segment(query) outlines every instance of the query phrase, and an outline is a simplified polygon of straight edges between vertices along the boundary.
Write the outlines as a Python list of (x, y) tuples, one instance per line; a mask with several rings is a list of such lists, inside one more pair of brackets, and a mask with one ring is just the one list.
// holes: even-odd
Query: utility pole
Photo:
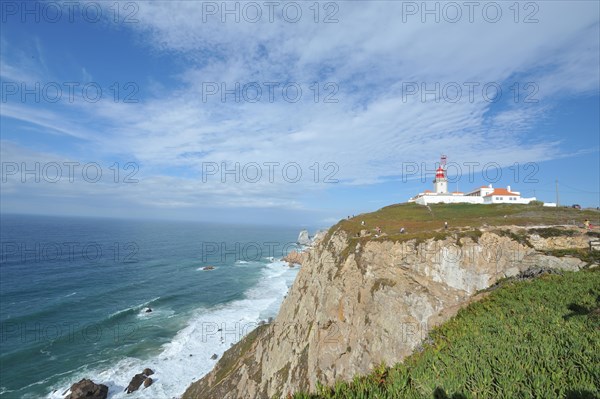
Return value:
[(559, 199), (559, 193), (558, 184), (558, 180), (557, 178), (555, 182), (556, 184), (556, 202), (558, 208), (560, 206)]

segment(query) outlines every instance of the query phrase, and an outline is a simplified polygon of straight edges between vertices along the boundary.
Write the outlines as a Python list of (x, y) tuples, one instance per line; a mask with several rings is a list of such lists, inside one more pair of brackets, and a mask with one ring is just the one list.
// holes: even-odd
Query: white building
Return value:
[(467, 193), (457, 192), (448, 193), (448, 182), (446, 174), (445, 165), (446, 156), (442, 156), (440, 165), (436, 171), (436, 175), (433, 183), (434, 187), (434, 191), (426, 190), (409, 199), (409, 202), (414, 202), (421, 205), (425, 205), (439, 203), (462, 203), (485, 204), (510, 203), (511, 204), (526, 204), (537, 199), (535, 197), (525, 198), (521, 197), (520, 192), (511, 190), (510, 186), (503, 188), (494, 188), (492, 184), (480, 187)]

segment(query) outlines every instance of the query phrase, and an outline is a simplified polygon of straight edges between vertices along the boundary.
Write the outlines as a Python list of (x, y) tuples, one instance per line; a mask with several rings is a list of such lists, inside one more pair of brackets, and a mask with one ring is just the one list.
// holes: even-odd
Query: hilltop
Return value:
[(599, 252), (590, 252), (588, 244), (599, 236), (598, 230), (590, 232), (580, 227), (587, 218), (597, 225), (600, 213), (566, 208), (545, 208), (534, 205), (478, 205), (464, 204), (419, 206), (415, 204), (398, 204), (338, 222), (306, 255), (306, 259), (274, 322), (259, 327), (226, 352), (210, 373), (189, 387), (182, 398), (261, 398), (284, 397), (298, 391), (315, 392), (321, 384), (330, 385), (372, 372), (383, 363), (393, 365), (401, 362), (419, 349), (433, 329), (455, 316), (460, 309), (481, 298), (478, 293), (504, 280), (549, 271), (565, 272), (596, 268), (600, 262)]
[[(351, 238), (365, 229), (373, 233), (376, 226), (380, 227), (383, 233), (394, 238), (408, 239), (426, 236), (433, 231), (441, 231), (444, 227), (444, 222), (448, 222), (450, 228), (476, 229), (489, 227), (510, 225), (527, 227), (540, 225), (549, 226), (560, 225), (583, 226), (584, 219), (589, 219), (596, 226), (600, 226), (600, 212), (596, 210), (581, 210), (564, 207), (553, 208), (533, 205), (493, 204), (488, 205), (470, 204), (432, 204), (428, 206), (424, 206), (411, 203), (402, 203), (388, 206), (374, 212), (359, 215), (349, 219), (340, 221), (330, 231), (340, 229), (344, 230)], [(401, 227), (407, 231), (406, 235), (398, 237)], [(364, 221), (365, 225), (360, 224)]]

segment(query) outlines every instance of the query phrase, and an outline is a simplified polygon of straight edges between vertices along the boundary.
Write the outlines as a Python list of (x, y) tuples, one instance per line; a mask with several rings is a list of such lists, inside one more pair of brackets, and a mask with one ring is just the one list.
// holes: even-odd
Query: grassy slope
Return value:
[[(418, 238), (436, 231), (443, 231), (444, 221), (448, 222), (450, 229), (465, 227), (477, 228), (486, 225), (491, 226), (514, 225), (528, 226), (535, 225), (574, 224), (582, 226), (585, 219), (589, 219), (595, 226), (600, 225), (600, 212), (591, 210), (582, 211), (570, 208), (553, 208), (531, 205), (496, 204), (492, 205), (462, 204), (432, 204), (429, 208), (412, 203), (403, 203), (385, 207), (375, 212), (359, 215), (348, 220), (341, 220), (331, 231), (339, 227), (346, 231), (351, 237), (355, 237), (357, 233), (364, 229), (374, 232), (375, 227), (379, 226), (383, 232), (392, 238), (399, 238), (398, 233), (403, 226), (408, 234), (401, 235), (403, 239)], [(361, 221), (365, 221), (365, 226), (361, 226)]]
[(323, 387), (319, 395), (295, 394), (295, 399), (320, 398), (593, 398), (600, 398), (600, 272), (591, 270), (561, 275), (547, 275), (535, 280), (515, 283), (508, 282), (485, 298), (460, 311), (458, 315), (432, 332), (422, 351), (406, 359), (405, 363), (389, 368), (382, 366), (367, 376), (357, 377), (350, 383), (339, 383), (333, 388)]

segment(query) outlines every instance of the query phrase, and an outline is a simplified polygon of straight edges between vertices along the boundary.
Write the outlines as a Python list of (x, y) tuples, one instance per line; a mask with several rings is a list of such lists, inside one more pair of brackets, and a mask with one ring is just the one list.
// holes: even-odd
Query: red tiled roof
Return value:
[(493, 192), (487, 195), (486, 196), (486, 197), (495, 196), (518, 196), (520, 195), (512, 192), (510, 192), (504, 188), (495, 188)]

